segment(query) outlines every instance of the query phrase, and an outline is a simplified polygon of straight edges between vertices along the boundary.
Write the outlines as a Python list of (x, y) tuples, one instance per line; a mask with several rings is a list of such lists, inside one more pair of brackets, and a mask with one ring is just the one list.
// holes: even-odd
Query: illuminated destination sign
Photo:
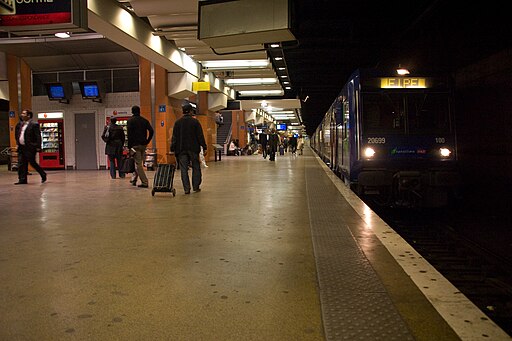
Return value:
[(391, 77), (387, 78), (380, 78), (380, 87), (383, 88), (426, 88), (426, 78), (400, 77)]
[(87, 14), (86, 1), (82, 0), (0, 0), (0, 28), (9, 31), (23, 31), (38, 30), (45, 31), (59, 29), (64, 29), (83, 28), (87, 23), (85, 15)]

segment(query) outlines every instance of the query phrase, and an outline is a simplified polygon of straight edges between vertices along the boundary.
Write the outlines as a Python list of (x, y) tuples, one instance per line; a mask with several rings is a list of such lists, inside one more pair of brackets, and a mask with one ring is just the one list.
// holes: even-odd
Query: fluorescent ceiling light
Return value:
[(256, 96), (260, 95), (262, 96), (269, 95), (280, 96), (284, 94), (284, 91), (282, 90), (246, 90), (242, 91), (239, 91), (241, 97), (242, 96)]
[(264, 68), (269, 66), (269, 61), (265, 59), (258, 60), (223, 60), (205, 61), (202, 63), (205, 68), (212, 69), (228, 69), (251, 68)]
[(287, 69), (284, 67), (279, 67), (278, 70), (282, 70), (280, 71)]
[(277, 61), (282, 60), (284, 59), (281, 57), (275, 57), (276, 62)]
[(271, 44), (270, 47), (273, 48), (277, 48), (281, 46), (278, 44)]
[(287, 111), (275, 111), (271, 113), (273, 114), (294, 114), (294, 111), (290, 110), (285, 110)]
[(266, 84), (275, 84), (277, 83), (277, 79), (273, 78), (240, 78), (238, 79), (226, 79), (223, 81), (227, 84), (232, 85), (247, 85)]

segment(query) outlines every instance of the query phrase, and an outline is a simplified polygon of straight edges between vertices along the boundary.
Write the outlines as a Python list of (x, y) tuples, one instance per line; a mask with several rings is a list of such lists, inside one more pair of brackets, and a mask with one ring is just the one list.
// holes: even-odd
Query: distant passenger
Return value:
[(304, 142), (304, 138), (300, 135), (297, 142), (297, 148), (299, 151), (299, 155), (303, 155)]
[(259, 134), (259, 141), (261, 145), (263, 157), (265, 160), (268, 154), (267, 146), (268, 144), (268, 136), (265, 130), (263, 132)]
[(33, 113), (29, 110), (23, 110), (20, 116), (20, 120), (15, 128), (15, 137), (18, 148), (18, 181), (14, 185), (27, 184), (28, 166), (29, 164), (40, 174), (42, 183), (46, 182), (47, 178), (47, 174), (37, 162), (35, 159), (37, 152), (42, 149), (42, 139), (39, 124), (32, 121)]
[(275, 129), (271, 129), (268, 137), (269, 151), (270, 161), (275, 161), (275, 157), (278, 150), (278, 146), (280, 145), (280, 140), (278, 134), (277, 134)]
[(110, 172), (111, 179), (116, 179), (116, 161), (117, 163), (117, 168), (119, 171), (119, 177), (124, 179), (125, 175), (120, 169), (125, 139), (124, 131), (122, 127), (116, 124), (117, 120), (115, 117), (110, 119), (110, 124), (106, 126), (101, 137), (106, 144), (105, 149), (105, 154), (108, 155)]
[(130, 182), (135, 186), (137, 182), (137, 178), (140, 177), (141, 183), (138, 187), (144, 188), (148, 188), (148, 180), (143, 167), (143, 161), (146, 148), (150, 142), (154, 134), (154, 131), (149, 121), (140, 115), (140, 106), (132, 106), (132, 112), (133, 116), (127, 121), (128, 144), (128, 148), (133, 151), (136, 167), (136, 171)]
[(291, 136), (289, 139), (289, 147), (292, 154), (292, 155), (296, 156), (297, 147), (298, 143), (297, 138), (296, 136)]

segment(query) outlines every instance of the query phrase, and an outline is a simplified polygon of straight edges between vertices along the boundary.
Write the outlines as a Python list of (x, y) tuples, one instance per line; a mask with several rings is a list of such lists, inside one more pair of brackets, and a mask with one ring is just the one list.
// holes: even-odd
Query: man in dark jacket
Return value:
[(20, 116), (21, 120), (15, 127), (15, 136), (18, 147), (18, 175), (19, 181), (14, 184), (16, 185), (23, 184), (27, 184), (28, 164), (29, 164), (40, 174), (42, 183), (46, 182), (47, 178), (47, 175), (40, 165), (35, 161), (36, 153), (41, 150), (42, 139), (39, 124), (32, 121), (33, 113), (29, 110), (23, 110)]
[(116, 124), (117, 120), (114, 116), (110, 120), (110, 124), (106, 126), (102, 134), (102, 138), (106, 144), (105, 149), (105, 154), (108, 155), (109, 163), (110, 174), (112, 179), (116, 179), (116, 160), (117, 162), (117, 168), (119, 171), (119, 177), (124, 179), (125, 175), (121, 170), (121, 163), (125, 138), (123, 127)]
[(137, 182), (137, 178), (140, 177), (141, 183), (138, 187), (144, 188), (148, 188), (148, 180), (143, 167), (143, 160), (146, 148), (150, 142), (154, 134), (154, 131), (149, 121), (140, 115), (140, 106), (132, 106), (132, 112), (133, 116), (127, 121), (128, 147), (131, 153), (133, 153), (136, 165), (136, 171), (130, 182), (135, 186)]
[(171, 152), (174, 152), (178, 161), (181, 172), (181, 177), (185, 193), (189, 195), (191, 188), (188, 172), (189, 163), (192, 168), (192, 189), (196, 192), (200, 192), (200, 185), (202, 181), (202, 176), (199, 155), (202, 146), (203, 153), (206, 157), (207, 151), (207, 147), (201, 125), (198, 120), (191, 116), (195, 114), (195, 107), (187, 101), (182, 106), (183, 116), (175, 122), (171, 143)]

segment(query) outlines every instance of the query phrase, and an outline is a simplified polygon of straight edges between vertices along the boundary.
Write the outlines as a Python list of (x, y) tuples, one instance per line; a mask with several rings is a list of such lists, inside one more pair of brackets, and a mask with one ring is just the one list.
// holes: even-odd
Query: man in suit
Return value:
[(42, 142), (40, 129), (38, 123), (32, 121), (33, 113), (29, 110), (23, 110), (20, 116), (21, 120), (17, 125), (15, 129), (15, 136), (18, 147), (18, 176), (19, 180), (14, 185), (27, 184), (28, 164), (29, 164), (40, 174), (42, 183), (46, 182), (47, 178), (47, 174), (35, 160), (36, 153), (41, 150), (41, 142)]

